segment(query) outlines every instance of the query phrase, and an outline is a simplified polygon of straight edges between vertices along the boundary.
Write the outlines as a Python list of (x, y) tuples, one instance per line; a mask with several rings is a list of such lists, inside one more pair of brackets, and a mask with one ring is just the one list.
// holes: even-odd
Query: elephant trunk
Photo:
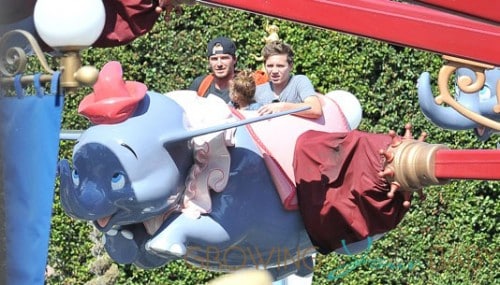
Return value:
[(68, 160), (61, 160), (59, 163), (60, 187), (60, 197), (63, 208), (68, 215), (74, 218), (86, 220), (94, 220), (97, 218), (105, 215), (105, 213), (99, 213), (98, 209), (102, 209), (104, 207), (99, 207), (104, 201), (104, 195), (95, 189), (95, 187), (80, 187), (80, 189), (86, 188), (86, 190), (82, 193), (73, 182), (71, 170)]
[[(423, 113), (432, 123), (444, 129), (461, 130), (466, 130), (474, 128), (478, 125), (475, 122), (465, 117), (452, 108), (439, 105), (435, 102), (430, 83), (430, 76), (428, 72), (423, 72), (419, 78), (418, 83), (418, 97), (420, 106)], [(462, 105), (468, 105), (469, 109), (474, 109), (474, 104), (475, 96), (471, 95), (465, 95), (460, 98)], [(479, 104), (475, 104), (476, 108)]]

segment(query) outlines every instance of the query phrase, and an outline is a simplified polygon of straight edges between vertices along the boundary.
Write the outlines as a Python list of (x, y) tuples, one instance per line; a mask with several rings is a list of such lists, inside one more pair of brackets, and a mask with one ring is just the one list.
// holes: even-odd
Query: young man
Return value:
[(268, 83), (257, 86), (256, 93), (256, 98), (257, 102), (264, 104), (258, 111), (261, 115), (294, 109), (306, 106), (310, 107), (310, 109), (295, 114), (295, 115), (309, 118), (319, 118), (322, 114), (322, 110), (321, 103), (315, 90), (310, 80), (304, 75), (292, 75), (294, 53), (291, 46), (281, 41), (274, 41), (267, 44), (262, 51), (266, 71), (269, 78)]
[(209, 94), (213, 94), (223, 99), (226, 103), (230, 103), (229, 90), (230, 83), (235, 75), (235, 67), (237, 62), (236, 51), (236, 46), (234, 42), (228, 38), (224, 37), (217, 37), (209, 42), (207, 48), (207, 54), (212, 74), (199, 76), (193, 81), (188, 89), (191, 90), (197, 91), (199, 95), (205, 97)]

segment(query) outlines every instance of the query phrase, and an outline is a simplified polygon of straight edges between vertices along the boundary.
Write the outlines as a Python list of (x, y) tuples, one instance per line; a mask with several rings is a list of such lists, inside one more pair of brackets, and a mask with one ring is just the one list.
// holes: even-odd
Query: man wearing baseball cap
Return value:
[(213, 94), (221, 98), (227, 103), (230, 101), (229, 92), (229, 85), (235, 74), (235, 68), (237, 60), (236, 53), (236, 45), (232, 40), (226, 37), (217, 37), (209, 42), (207, 46), (207, 55), (211, 71), (211, 73), (207, 75), (203, 75), (199, 76), (193, 81), (188, 89), (191, 90), (197, 91), (199, 96), (205, 97), (209, 94)]

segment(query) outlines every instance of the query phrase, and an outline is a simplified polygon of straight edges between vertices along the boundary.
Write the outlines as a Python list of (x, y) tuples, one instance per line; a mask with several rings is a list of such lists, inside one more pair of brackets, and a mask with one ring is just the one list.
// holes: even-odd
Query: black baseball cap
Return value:
[(225, 37), (218, 37), (214, 39), (213, 39), (208, 43), (207, 48), (207, 56), (209, 57), (215, 54), (229, 54), (233, 56), (236, 56), (236, 46), (234, 42), (230, 39)]

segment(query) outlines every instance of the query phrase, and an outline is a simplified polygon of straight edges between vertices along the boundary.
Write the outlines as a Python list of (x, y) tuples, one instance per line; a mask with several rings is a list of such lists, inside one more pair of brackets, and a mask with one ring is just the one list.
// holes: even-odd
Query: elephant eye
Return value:
[(480, 101), (485, 101), (490, 99), (491, 97), (491, 91), (489, 87), (490, 86), (485, 85), (479, 92), (479, 97)]
[(113, 190), (117, 190), (122, 189), (125, 185), (125, 177), (123, 173), (118, 172), (113, 175), (111, 181), (111, 187)]
[(72, 171), (72, 177), (73, 183), (77, 186), (79, 185), (80, 181), (78, 172), (76, 169)]

